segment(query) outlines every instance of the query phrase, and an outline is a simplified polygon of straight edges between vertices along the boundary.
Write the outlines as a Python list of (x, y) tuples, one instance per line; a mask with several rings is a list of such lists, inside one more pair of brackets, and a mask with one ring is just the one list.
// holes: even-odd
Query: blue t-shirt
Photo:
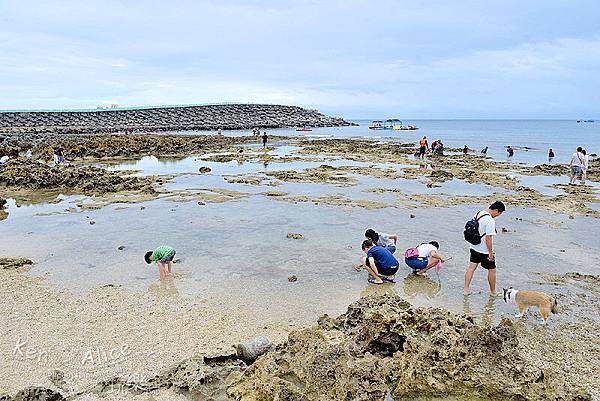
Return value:
[(368, 250), (367, 255), (367, 259), (373, 257), (375, 263), (378, 268), (393, 268), (399, 266), (398, 260), (394, 257), (390, 251), (382, 247), (378, 246), (374, 246)]

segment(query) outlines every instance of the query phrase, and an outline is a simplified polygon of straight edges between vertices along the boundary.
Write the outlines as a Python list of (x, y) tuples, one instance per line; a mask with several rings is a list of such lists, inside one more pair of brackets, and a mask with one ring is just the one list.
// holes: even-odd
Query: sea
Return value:
[[(383, 141), (395, 141), (403, 143), (418, 143), (422, 136), (427, 136), (428, 141), (441, 140), (447, 148), (462, 148), (466, 145), (471, 149), (479, 151), (488, 145), (488, 156), (498, 160), (509, 160), (529, 164), (549, 163), (548, 152), (551, 147), (555, 154), (554, 163), (568, 163), (576, 148), (581, 145), (589, 154), (600, 154), (600, 121), (587, 123), (570, 120), (402, 120), (402, 125), (414, 125), (420, 129), (413, 131), (372, 130), (368, 128), (373, 120), (385, 120), (385, 117), (361, 120), (350, 120), (359, 126), (314, 128), (310, 132), (300, 132), (293, 129), (272, 129), (266, 130), (268, 134), (279, 135), (294, 135), (318, 138), (346, 138), (377, 139)], [(249, 135), (248, 130), (225, 131), (224, 135)], [(509, 159), (506, 150), (507, 145), (515, 149), (515, 155)], [(198, 134), (206, 134), (201, 130)]]

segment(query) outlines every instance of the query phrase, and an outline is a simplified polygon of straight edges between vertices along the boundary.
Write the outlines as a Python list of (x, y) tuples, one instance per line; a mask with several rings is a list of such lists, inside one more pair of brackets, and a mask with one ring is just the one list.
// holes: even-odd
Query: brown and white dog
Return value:
[(550, 313), (556, 314), (558, 310), (556, 299), (555, 299), (542, 292), (527, 290), (516, 290), (511, 287), (507, 289), (503, 289), (505, 303), (512, 302), (518, 306), (519, 313), (514, 316), (520, 319), (529, 307), (537, 306), (543, 319), (544, 323), (546, 323)]

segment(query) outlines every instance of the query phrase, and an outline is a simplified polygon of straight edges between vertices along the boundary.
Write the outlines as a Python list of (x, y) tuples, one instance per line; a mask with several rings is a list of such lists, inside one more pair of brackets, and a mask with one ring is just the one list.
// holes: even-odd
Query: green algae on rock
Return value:
[(125, 191), (133, 191), (154, 192), (151, 179), (146, 177), (123, 176), (118, 173), (105, 170), (100, 168), (63, 165), (59, 167), (52, 166), (34, 161), (26, 160), (14, 160), (5, 165), (0, 171), (0, 186), (23, 189), (40, 189), (61, 188), (78, 190), (86, 194), (98, 194), (113, 193)]
[(29, 259), (23, 258), (0, 257), (0, 269), (10, 270), (14, 270), (26, 266), (35, 264)]

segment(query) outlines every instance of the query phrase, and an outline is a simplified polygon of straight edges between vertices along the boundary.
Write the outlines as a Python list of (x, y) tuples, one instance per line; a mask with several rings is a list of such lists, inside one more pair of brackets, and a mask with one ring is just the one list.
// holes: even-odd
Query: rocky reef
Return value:
[(31, 149), (35, 157), (51, 159), (55, 149), (59, 147), (63, 149), (64, 156), (69, 160), (80, 158), (100, 158), (133, 157), (145, 155), (168, 156), (199, 154), (229, 151), (238, 153), (239, 149), (234, 145), (256, 142), (256, 138), (248, 137), (213, 136), (201, 135), (154, 135), (150, 134), (142, 135), (72, 135), (35, 134), (26, 134), (8, 138), (4, 143), (0, 143), (0, 154), (16, 157)]
[(124, 191), (141, 191), (150, 193), (154, 192), (150, 178), (125, 176), (95, 167), (72, 166), (64, 165), (55, 167), (35, 161), (19, 159), (21, 160), (12, 160), (0, 169), (0, 186), (23, 189), (66, 189), (79, 191), (85, 194), (97, 194), (114, 193)]
[(0, 221), (5, 219), (8, 217), (8, 213), (5, 210), (5, 206), (7, 202), (5, 199), (0, 198)]
[(409, 400), (415, 397), (455, 397), (452, 399), (535, 400), (589, 400), (592, 396), (572, 383), (566, 384), (559, 373), (531, 366), (518, 352), (518, 334), (512, 322), (504, 319), (497, 327), (481, 327), (467, 317), (455, 315), (441, 309), (415, 308), (396, 295), (385, 295), (364, 298), (350, 305), (347, 312), (335, 319), (324, 316), (315, 327), (291, 333), (287, 342), (258, 360), (235, 382), (228, 387), (228, 395), (235, 400), (249, 401), (272, 400), (382, 400), (389, 395), (395, 400)]
[(137, 130), (146, 132), (155, 131), (205, 130), (225, 129), (252, 129), (253, 127), (272, 128), (302, 126), (320, 127), (327, 126), (344, 126), (353, 124), (340, 118), (328, 117), (315, 110), (310, 110), (295, 106), (254, 104), (226, 104), (222, 105), (148, 107), (109, 110), (65, 111), (0, 112), (0, 132), (9, 133), (51, 132), (62, 133), (92, 133), (99, 132)]

